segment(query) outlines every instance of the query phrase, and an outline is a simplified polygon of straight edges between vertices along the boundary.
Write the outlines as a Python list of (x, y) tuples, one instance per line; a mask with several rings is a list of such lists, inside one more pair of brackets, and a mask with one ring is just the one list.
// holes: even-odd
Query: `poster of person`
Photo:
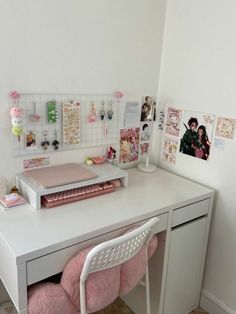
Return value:
[(208, 160), (210, 153), (211, 144), (214, 125), (214, 115), (210, 114), (206, 114), (197, 112), (185, 111), (183, 119), (182, 131), (180, 143), (180, 147), (179, 151), (184, 154), (205, 160)]
[(180, 133), (181, 123), (182, 114), (182, 110), (177, 109), (168, 107), (167, 111), (166, 124), (165, 129), (165, 133), (178, 137)]
[(141, 155), (148, 154), (149, 147), (149, 143), (145, 142), (146, 143), (140, 143), (140, 149)]
[(218, 137), (224, 138), (227, 139), (234, 139), (234, 135), (236, 127), (236, 119), (231, 118), (227, 118), (219, 117), (217, 119), (215, 135)]
[(146, 96), (142, 98), (144, 99), (143, 100), (141, 110), (141, 116), (140, 120), (143, 121), (156, 121), (156, 101), (155, 97), (151, 96)]
[(120, 132), (120, 159), (119, 157), (120, 163), (127, 163), (132, 162), (138, 160), (139, 145), (140, 129), (141, 128), (131, 128), (129, 129), (121, 129)]
[(141, 141), (149, 141), (150, 139), (151, 134), (152, 130), (152, 124), (150, 123), (143, 123), (141, 126)]
[(178, 141), (177, 139), (168, 137), (166, 136), (164, 139), (162, 155), (162, 158), (163, 160), (172, 164), (175, 164), (176, 160), (177, 151)]

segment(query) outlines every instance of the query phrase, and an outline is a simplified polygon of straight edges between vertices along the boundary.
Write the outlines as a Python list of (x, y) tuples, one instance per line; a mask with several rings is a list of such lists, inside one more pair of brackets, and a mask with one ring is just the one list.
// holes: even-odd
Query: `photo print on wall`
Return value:
[(149, 147), (149, 143), (147, 142), (143, 142), (145, 143), (140, 143), (140, 149), (141, 155), (148, 154)]
[(37, 149), (37, 137), (36, 132), (32, 131), (27, 131), (25, 135), (26, 147), (27, 150), (32, 149)]
[(197, 112), (185, 111), (184, 113), (180, 144), (180, 152), (187, 155), (205, 160), (208, 160), (210, 153), (214, 124), (214, 115), (210, 114), (201, 113)]
[(236, 127), (236, 119), (231, 118), (227, 118), (219, 117), (217, 119), (216, 127), (215, 136), (226, 139), (234, 139), (234, 135)]
[(165, 135), (164, 139), (162, 155), (162, 159), (167, 162), (174, 164), (175, 164), (176, 160), (177, 151), (178, 143), (178, 139), (173, 138), (166, 136)]
[(142, 98), (144, 99), (143, 100), (141, 110), (141, 119), (140, 117), (141, 122), (146, 121), (156, 121), (156, 98), (152, 96), (146, 96)]
[(181, 123), (182, 114), (182, 110), (181, 110), (174, 108), (169, 107), (167, 110), (166, 124), (165, 129), (165, 133), (171, 135), (176, 136), (178, 137), (180, 133)]
[(120, 132), (120, 159), (119, 157), (120, 163), (127, 163), (132, 162), (138, 160), (139, 145), (140, 129), (141, 128), (131, 128), (129, 129), (121, 129)]
[(140, 127), (141, 131), (141, 135), (140, 140), (143, 141), (149, 141), (150, 139), (151, 134), (153, 125), (151, 124), (153, 123), (143, 123), (143, 125), (142, 123)]

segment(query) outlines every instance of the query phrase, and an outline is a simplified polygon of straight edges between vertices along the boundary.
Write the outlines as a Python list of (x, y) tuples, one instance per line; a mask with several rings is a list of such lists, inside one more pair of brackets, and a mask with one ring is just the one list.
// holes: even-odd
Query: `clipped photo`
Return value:
[(31, 131), (27, 132), (25, 136), (26, 140), (26, 149), (36, 149), (37, 147), (37, 137), (35, 132)]
[(156, 121), (156, 102), (155, 97), (149, 96), (145, 96), (143, 100), (142, 106), (141, 109), (141, 121)]
[(149, 143), (140, 143), (140, 149), (141, 155), (146, 154), (148, 154), (149, 147)]
[(179, 151), (184, 154), (204, 160), (208, 160), (210, 155), (210, 151), (214, 124), (214, 115), (196, 112), (185, 111), (183, 121), (181, 138), (180, 143), (180, 147)]

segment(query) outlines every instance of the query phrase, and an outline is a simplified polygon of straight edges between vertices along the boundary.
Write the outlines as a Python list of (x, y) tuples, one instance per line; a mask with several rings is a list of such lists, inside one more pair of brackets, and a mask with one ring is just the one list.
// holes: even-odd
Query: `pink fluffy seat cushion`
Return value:
[(33, 286), (29, 288), (28, 295), (28, 313), (31, 314), (76, 314), (77, 312), (75, 307), (68, 297), (66, 293), (60, 284), (48, 283), (41, 283)]
[(140, 282), (144, 275), (146, 270), (147, 260), (148, 259), (152, 256), (157, 248), (158, 244), (158, 240), (156, 235), (151, 240), (148, 245), (148, 249), (147, 253), (148, 257), (147, 257), (145, 252), (146, 248), (144, 247), (131, 259), (128, 261), (122, 264), (121, 268), (120, 279), (120, 288), (119, 295), (121, 296), (126, 294), (133, 290), (134, 287)]
[[(78, 253), (75, 257), (70, 259), (63, 272), (60, 284), (48, 283), (40, 283), (31, 287), (28, 292), (28, 314), (76, 314), (80, 309), (80, 277), (86, 256), (91, 249), (90, 247)], [(110, 304), (116, 299), (118, 295), (123, 295), (131, 291), (139, 282), (145, 274), (147, 259), (145, 252), (145, 246), (133, 258), (124, 264), (102, 271), (90, 274), (86, 282), (86, 296), (87, 312), (96, 312)], [(157, 247), (157, 238), (155, 235), (148, 245), (148, 259), (154, 253)]]
[[(114, 301), (117, 297), (119, 292), (120, 282), (120, 266), (116, 266), (116, 267), (90, 274), (86, 282), (86, 296), (87, 312), (94, 312), (99, 310), (105, 307)], [(86, 257), (91, 248), (87, 248), (79, 253), (69, 261), (64, 270), (61, 280), (61, 285), (65, 290), (67, 294), (79, 312), (80, 306), (80, 290), (79, 285), (80, 281), (80, 277), (84, 263)]]

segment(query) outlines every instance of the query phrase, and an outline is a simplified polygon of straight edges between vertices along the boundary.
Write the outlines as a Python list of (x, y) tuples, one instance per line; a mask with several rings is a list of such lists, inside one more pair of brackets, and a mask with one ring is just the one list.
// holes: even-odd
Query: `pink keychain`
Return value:
[(38, 122), (41, 118), (41, 116), (37, 113), (36, 108), (36, 102), (33, 102), (33, 113), (30, 114), (29, 119), (31, 122)]
[(92, 102), (90, 111), (88, 115), (88, 121), (89, 123), (93, 123), (97, 121), (98, 117), (97, 116), (95, 104)]

